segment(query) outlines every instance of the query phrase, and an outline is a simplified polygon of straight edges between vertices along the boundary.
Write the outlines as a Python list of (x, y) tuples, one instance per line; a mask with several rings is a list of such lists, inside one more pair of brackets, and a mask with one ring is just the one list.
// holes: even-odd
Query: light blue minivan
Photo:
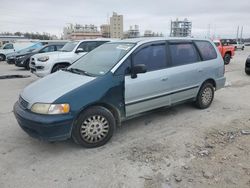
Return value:
[(71, 138), (77, 143), (87, 147), (97, 147), (103, 145), (110, 140), (116, 127), (123, 121), (134, 116), (160, 107), (173, 105), (188, 101), (193, 101), (199, 109), (203, 109), (209, 107), (213, 100), (214, 96), (214, 91), (224, 87), (225, 82), (224, 71), (224, 63), (222, 58), (216, 47), (209, 40), (169, 38), (153, 38), (149, 39), (143, 38), (131, 39), (107, 43), (97, 48), (81, 58), (68, 68), (52, 74), (29, 85), (21, 92), (19, 100), (14, 106), (14, 113), (19, 124), (23, 130), (33, 137), (51, 141), (63, 140)]

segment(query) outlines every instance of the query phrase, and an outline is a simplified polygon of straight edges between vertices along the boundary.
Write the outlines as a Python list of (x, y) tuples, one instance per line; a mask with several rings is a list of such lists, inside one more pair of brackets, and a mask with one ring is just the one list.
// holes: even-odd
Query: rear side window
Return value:
[(193, 63), (198, 62), (200, 59), (198, 54), (193, 44), (191, 43), (178, 43), (176, 44), (171, 44), (169, 45), (171, 56), (172, 61), (172, 66), (178, 66)]
[(215, 59), (217, 58), (217, 54), (214, 48), (210, 42), (204, 41), (195, 41), (196, 46), (197, 46), (199, 51), (201, 55), (203, 60), (205, 61)]
[(166, 68), (167, 59), (166, 56), (166, 47), (165, 43), (161, 44), (157, 44), (151, 45), (141, 49), (141, 50), (136, 53), (133, 57), (133, 63), (134, 65), (141, 64), (145, 64), (147, 68), (147, 71), (159, 70), (160, 69)]

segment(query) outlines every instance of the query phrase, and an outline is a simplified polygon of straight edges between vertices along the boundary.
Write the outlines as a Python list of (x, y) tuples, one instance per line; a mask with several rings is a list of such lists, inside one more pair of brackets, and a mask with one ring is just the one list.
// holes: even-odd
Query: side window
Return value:
[(165, 43), (161, 44), (159, 44), (147, 46), (148, 47), (143, 48), (139, 51), (133, 56), (133, 63), (134, 65), (139, 64), (145, 64), (147, 68), (147, 71), (152, 71), (166, 68), (167, 66), (166, 47)]
[(13, 44), (6, 44), (3, 49), (14, 49)]
[(49, 47), (45, 47), (40, 53), (53, 52), (54, 50), (54, 46), (47, 46)]
[(55, 50), (57, 51), (61, 49), (64, 45), (56, 45), (55, 47), (56, 49)]
[(211, 44), (210, 42), (204, 41), (196, 41), (195, 43), (198, 48), (199, 51), (201, 55), (203, 60), (205, 61), (215, 59), (217, 58), (217, 54), (214, 48)]
[(172, 61), (172, 66), (176, 66), (188, 64), (194, 63), (199, 61), (200, 59), (198, 54), (193, 44), (191, 43), (180, 43), (176, 44), (171, 44), (169, 45), (171, 56)]

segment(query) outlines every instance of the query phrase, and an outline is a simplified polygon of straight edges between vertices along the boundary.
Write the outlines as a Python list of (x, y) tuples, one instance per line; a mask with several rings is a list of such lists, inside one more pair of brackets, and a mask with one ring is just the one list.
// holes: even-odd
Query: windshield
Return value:
[(134, 43), (106, 43), (95, 49), (84, 56), (77, 61), (71, 66), (68, 68), (84, 71), (84, 72), (94, 76), (100, 76), (105, 74), (125, 56), (135, 45)]
[(65, 52), (69, 52), (73, 51), (73, 50), (76, 46), (78, 43), (79, 42), (69, 42), (65, 44), (62, 49), (58, 50), (61, 51)]
[(18, 51), (16, 52), (20, 54), (21, 53), (25, 53), (32, 52), (38, 48), (41, 48), (42, 47), (42, 43), (37, 43), (31, 46)]

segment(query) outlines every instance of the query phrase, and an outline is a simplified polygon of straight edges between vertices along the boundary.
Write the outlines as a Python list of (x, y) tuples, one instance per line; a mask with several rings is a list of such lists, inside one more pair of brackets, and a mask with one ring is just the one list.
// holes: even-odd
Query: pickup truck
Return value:
[(230, 63), (231, 58), (234, 56), (235, 52), (235, 47), (231, 45), (229, 45), (226, 43), (222, 43), (221, 40), (215, 40), (213, 41), (215, 45), (216, 45), (222, 56), (224, 60), (224, 62), (226, 65)]

